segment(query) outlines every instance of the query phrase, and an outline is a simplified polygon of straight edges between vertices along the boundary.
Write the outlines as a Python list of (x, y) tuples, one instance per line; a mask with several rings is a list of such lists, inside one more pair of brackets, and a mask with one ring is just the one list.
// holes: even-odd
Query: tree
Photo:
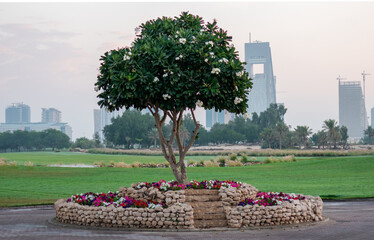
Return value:
[(333, 143), (334, 147), (335, 148), (336, 148), (336, 144), (338, 139), (341, 138), (339, 127), (336, 121), (332, 119), (327, 119), (329, 120), (325, 120), (323, 125), (322, 127), (325, 131), (326, 129), (327, 137), (329, 141), (330, 149), (331, 147), (331, 143)]
[(266, 141), (268, 144), (268, 148), (271, 148), (271, 144), (275, 139), (275, 133), (274, 129), (270, 128), (266, 128), (261, 132), (260, 136), (261, 134), (262, 139)]
[(279, 148), (282, 149), (282, 138), (286, 135), (289, 130), (288, 126), (283, 122), (278, 122), (275, 127), (274, 129), (277, 136), (279, 140)]
[(95, 132), (93, 138), (93, 139), (95, 143), (95, 147), (98, 148), (102, 147), (100, 136), (98, 132)]
[(46, 147), (51, 147), (54, 152), (55, 148), (59, 149), (66, 148), (70, 146), (70, 138), (64, 133), (55, 129), (48, 129), (43, 131), (42, 132), (42, 138), (44, 143), (42, 144)]
[(77, 138), (75, 142), (73, 143), (71, 147), (74, 148), (89, 149), (94, 148), (96, 147), (96, 143), (95, 140), (91, 140), (85, 137), (80, 137), (82, 138)]
[(341, 126), (340, 128), (341, 140), (343, 148), (344, 149), (348, 148), (347, 147), (347, 141), (349, 137), (348, 132), (348, 128), (345, 126)]
[(364, 131), (365, 136), (367, 136), (368, 140), (368, 144), (372, 144), (372, 138), (374, 135), (374, 129), (370, 126), (365, 130)]
[(295, 129), (295, 133), (299, 140), (299, 147), (301, 150), (301, 145), (304, 145), (304, 149), (306, 144), (306, 143), (308, 139), (308, 136), (313, 133), (312, 132), (311, 129), (307, 126), (297, 126)]
[[(99, 105), (111, 111), (118, 110), (123, 107), (127, 109), (131, 107), (140, 110), (147, 108), (152, 113), (159, 136), (161, 148), (164, 156), (168, 162), (178, 182), (187, 184), (187, 175), (184, 160), (186, 154), (196, 139), (200, 125), (197, 121), (194, 113), (196, 105), (209, 109), (214, 108), (219, 111), (226, 110), (237, 114), (244, 113), (247, 107), (247, 94), (252, 85), (251, 80), (244, 70), (244, 65), (239, 59), (238, 53), (230, 43), (231, 39), (224, 30), (218, 27), (216, 21), (205, 24), (201, 17), (184, 12), (178, 17), (170, 18), (164, 17), (148, 21), (140, 25), (138, 34), (131, 47), (127, 47), (107, 52), (101, 58), (101, 64), (96, 89), (99, 93)], [(189, 110), (196, 127), (187, 145), (183, 146), (180, 133), (183, 114)], [(162, 130), (163, 125), (169, 116), (172, 126), (170, 137), (166, 138)], [(177, 162), (172, 144), (176, 141), (179, 153), (179, 161)]]
[(156, 128), (152, 128), (148, 133), (148, 138), (153, 141), (153, 147), (156, 148), (157, 148), (158, 132)]

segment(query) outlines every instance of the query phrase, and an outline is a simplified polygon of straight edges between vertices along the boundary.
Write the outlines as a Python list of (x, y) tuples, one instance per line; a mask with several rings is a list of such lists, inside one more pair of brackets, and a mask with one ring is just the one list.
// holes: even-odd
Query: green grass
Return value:
[[(256, 165), (244, 167), (208, 168), (188, 168), (188, 175), (189, 179), (203, 180), (216, 179), (224, 180), (229, 179), (245, 182), (253, 185), (262, 191), (292, 192), (305, 194), (318, 195), (326, 199), (331, 198), (337, 199), (374, 197), (374, 157), (370, 156), (359, 157), (316, 158), (297, 162)], [(108, 168), (73, 168), (33, 167), (15, 166), (17, 167), (2, 166), (0, 170), (0, 206), (9, 206), (52, 203), (59, 198), (66, 198), (73, 194), (90, 191), (97, 192), (117, 191), (120, 186), (127, 186), (140, 181), (157, 181), (161, 179), (170, 180), (174, 178), (170, 169), (150, 169), (146, 168), (132, 169)], [(75, 154), (66, 154), (67, 157)]]
[[(35, 165), (63, 164), (85, 164), (92, 165), (96, 162), (105, 162), (107, 165), (110, 161), (119, 162), (124, 162), (130, 164), (134, 162), (147, 163), (162, 163), (166, 162), (163, 156), (150, 156), (128, 155), (119, 155), (97, 154), (78, 153), (72, 152), (24, 152), (20, 153), (0, 153), (0, 158), (4, 158), (10, 161), (16, 161), (19, 165), (23, 165), (26, 162), (31, 161)], [(216, 156), (187, 156), (186, 160), (194, 159), (192, 160), (209, 160), (212, 158), (216, 158)]]

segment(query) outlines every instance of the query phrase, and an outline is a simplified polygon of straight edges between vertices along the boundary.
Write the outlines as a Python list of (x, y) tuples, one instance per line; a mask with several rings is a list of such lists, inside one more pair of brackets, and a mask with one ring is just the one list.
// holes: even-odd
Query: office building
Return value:
[(206, 127), (209, 131), (212, 128), (215, 123), (226, 124), (232, 119), (232, 113), (231, 113), (226, 110), (218, 112), (213, 108), (214, 109), (207, 109), (206, 112)]
[(54, 108), (48, 108), (50, 109), (44, 108), (42, 108), (42, 121), (40, 122), (47, 123), (57, 123), (61, 122), (61, 112), (58, 110)]
[(249, 75), (253, 80), (253, 87), (248, 95), (248, 105), (247, 112), (251, 113), (255, 112), (259, 114), (264, 111), (269, 107), (271, 103), (276, 103), (276, 79), (273, 73), (271, 50), (269, 42), (264, 42), (256, 41), (254, 42), (245, 43), (245, 54), (246, 70), (249, 74)]
[(339, 81), (339, 125), (348, 127), (348, 134), (350, 138), (360, 138), (364, 136), (364, 131), (367, 127), (368, 123), (364, 99), (361, 84), (361, 82), (357, 81)]
[(105, 126), (111, 124), (111, 119), (122, 115), (125, 110), (126, 109), (122, 109), (118, 111), (115, 111), (111, 112), (105, 109), (106, 108), (103, 108), (99, 109), (94, 109), (94, 134), (99, 133), (100, 138), (103, 140), (104, 138), (103, 131)]
[(5, 111), (6, 124), (7, 123), (28, 123), (30, 122), (31, 114), (30, 108), (29, 106), (22, 103), (14, 103), (16, 104), (12, 104), (12, 106), (8, 106)]

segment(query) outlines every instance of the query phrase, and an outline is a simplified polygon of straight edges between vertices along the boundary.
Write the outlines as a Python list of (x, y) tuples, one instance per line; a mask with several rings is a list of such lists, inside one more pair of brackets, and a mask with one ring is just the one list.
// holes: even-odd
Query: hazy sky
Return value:
[[(0, 122), (5, 122), (5, 108), (12, 103), (23, 102), (31, 107), (31, 121), (36, 122), (41, 120), (41, 108), (55, 107), (62, 112), (62, 120), (73, 127), (73, 138), (84, 136), (91, 138), (93, 134), (93, 109), (98, 108), (94, 85), (98, 71), (100, 56), (107, 50), (130, 45), (135, 36), (134, 28), (147, 20), (163, 16), (175, 16), (185, 11), (202, 16), (207, 22), (217, 18), (219, 26), (227, 30), (233, 38), (233, 42), (244, 61), (244, 43), (248, 41), (248, 33), (252, 32), (252, 39), (271, 43), (274, 72), (277, 78), (277, 102), (284, 103), (287, 109), (286, 122), (293, 127), (300, 125), (308, 125), (315, 131), (320, 129), (324, 120), (331, 118), (338, 120), (338, 83), (336, 79), (339, 75), (351, 81), (361, 80), (361, 74), (363, 70), (373, 75), (367, 76), (366, 87), (366, 105), (368, 113), (374, 104), (374, 2), (310, 2), (275, 2), (199, 3), (195, 2), (185, 3), (168, 2), (160, 3), (0, 3)], [(205, 124), (205, 114), (199, 109), (199, 120)]]

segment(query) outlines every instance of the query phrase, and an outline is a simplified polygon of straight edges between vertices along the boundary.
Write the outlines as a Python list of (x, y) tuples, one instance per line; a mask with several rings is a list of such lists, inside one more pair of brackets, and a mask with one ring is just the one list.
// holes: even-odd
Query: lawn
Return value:
[[(297, 162), (256, 165), (243, 167), (209, 168), (188, 168), (188, 175), (189, 179), (203, 180), (208, 179), (217, 179), (224, 180), (229, 179), (250, 183), (262, 191), (279, 191), (318, 195), (326, 199), (357, 198), (374, 197), (374, 156), (360, 157), (314, 158)], [(32, 167), (18, 166), (2, 166), (0, 170), (0, 206), (10, 206), (36, 204), (49, 204), (60, 198), (66, 198), (73, 194), (91, 191), (98, 192), (117, 191), (120, 186), (129, 186), (133, 183), (140, 181), (156, 181), (160, 179), (171, 180), (173, 176), (170, 169), (140, 168), (136, 169), (106, 168), (61, 168), (36, 166)], [(120, 158), (124, 156), (108, 156)]]
[[(124, 162), (130, 164), (134, 162), (145, 163), (162, 163), (166, 162), (163, 156), (150, 156), (128, 155), (120, 155), (98, 154), (93, 154), (70, 152), (24, 152), (20, 153), (0, 153), (0, 158), (4, 158), (10, 161), (16, 161), (18, 165), (22, 165), (26, 162), (31, 162), (35, 165), (63, 164), (85, 164), (92, 165), (96, 162), (104, 162), (107, 164), (112, 161), (117, 162)], [(188, 160), (192, 159), (196, 161), (202, 160), (210, 160), (211, 158), (215, 158), (218, 156), (187, 156), (186, 159)]]

